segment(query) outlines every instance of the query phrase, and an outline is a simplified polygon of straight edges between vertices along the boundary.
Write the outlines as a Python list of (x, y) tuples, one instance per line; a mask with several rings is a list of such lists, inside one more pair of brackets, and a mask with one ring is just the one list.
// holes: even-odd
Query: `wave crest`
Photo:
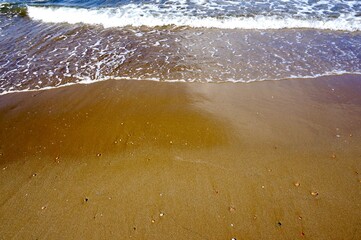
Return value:
[(180, 13), (163, 11), (155, 6), (146, 9), (142, 8), (135, 4), (129, 4), (126, 6), (115, 8), (87, 9), (81, 8), (59, 7), (44, 7), (28, 6), (28, 16), (34, 20), (53, 23), (67, 23), (72, 24), (81, 23), (93, 25), (100, 25), (106, 28), (113, 27), (124, 27), (128, 26), (137, 27), (145, 26), (149, 27), (170, 26), (180, 27), (181, 26), (187, 26), (197, 28), (241, 29), (293, 29), (302, 28), (343, 31), (361, 31), (361, 17), (356, 17), (352, 14), (342, 14), (336, 18), (330, 18), (324, 19), (312, 18), (308, 19), (304, 18), (297, 18), (290, 16), (267, 16), (257, 15), (253, 17), (238, 16), (222, 17), (206, 17), (185, 15)]

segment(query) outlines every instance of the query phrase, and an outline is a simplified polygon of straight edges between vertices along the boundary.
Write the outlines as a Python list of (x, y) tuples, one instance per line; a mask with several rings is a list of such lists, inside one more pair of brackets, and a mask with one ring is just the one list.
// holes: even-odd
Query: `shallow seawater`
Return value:
[(361, 4), (357, 1), (307, 1), (303, 0), (279, 1), (221, 1), (217, 0), (189, 1), (157, 1), (10, 1), (0, 3), (0, 93), (59, 86), (76, 83), (87, 83), (110, 79), (119, 79), (188, 82), (248, 82), (292, 78), (313, 77), (324, 75), (361, 72)]

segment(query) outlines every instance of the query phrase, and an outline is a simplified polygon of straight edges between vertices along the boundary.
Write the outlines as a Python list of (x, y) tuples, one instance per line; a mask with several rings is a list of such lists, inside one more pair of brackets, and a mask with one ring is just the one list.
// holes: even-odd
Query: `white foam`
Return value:
[(174, 9), (165, 11), (159, 8), (155, 5), (147, 5), (146, 9), (134, 4), (129, 4), (125, 6), (116, 8), (89, 9), (62, 7), (42, 7), (28, 6), (28, 14), (32, 19), (52, 23), (68, 23), (72, 24), (81, 23), (93, 25), (100, 25), (106, 28), (131, 26), (135, 27), (146, 26), (150, 27), (174, 25), (175, 26), (186, 26), (198, 28), (240, 29), (286, 29), (304, 28), (328, 30), (353, 31), (361, 31), (361, 18), (354, 17), (353, 14), (342, 14), (337, 18), (327, 19), (310, 19), (294, 18), (290, 16), (264, 16), (260, 15), (255, 17), (230, 17), (220, 18), (184, 15), (184, 12), (178, 12)]
[[(176, 79), (172, 80), (170, 79), (162, 82), (168, 83), (198, 83), (202, 84), (211, 83), (215, 84), (226, 83), (239, 83), (250, 84), (254, 82), (273, 81), (278, 81), (296, 79), (314, 79), (322, 77), (332, 76), (353, 75), (360, 75), (361, 77), (361, 72), (333, 71), (335, 72), (326, 72), (322, 74), (311, 75), (303, 76), (292, 76), (284, 78), (274, 79), (264, 79), (254, 80), (230, 79), (220, 82), (214, 82), (210, 80), (205, 82), (193, 80)], [(56, 86), (49, 86), (36, 89), (31, 89), (13, 90), (11, 89), (0, 92), (0, 96), (5, 95), (17, 93), (34, 92), (49, 90), (67, 87), (75, 85), (85, 85), (92, 84), (105, 81), (111, 80), (134, 81), (150, 81), (161, 82), (158, 78), (134, 78), (126, 77), (110, 76), (105, 77), (94, 80), (87, 78), (81, 79), (77, 82), (66, 83)]]

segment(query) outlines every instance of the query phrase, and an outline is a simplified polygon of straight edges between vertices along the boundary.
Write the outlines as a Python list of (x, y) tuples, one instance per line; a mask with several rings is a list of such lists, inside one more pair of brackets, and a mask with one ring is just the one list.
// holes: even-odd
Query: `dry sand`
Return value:
[(44, 91), (8, 94), (0, 97), (0, 239), (253, 239), (361, 239), (361, 76), (346, 75), (323, 78), (260, 82), (248, 84), (231, 84), (165, 83), (142, 81), (109, 81), (86, 85), (78, 85)]

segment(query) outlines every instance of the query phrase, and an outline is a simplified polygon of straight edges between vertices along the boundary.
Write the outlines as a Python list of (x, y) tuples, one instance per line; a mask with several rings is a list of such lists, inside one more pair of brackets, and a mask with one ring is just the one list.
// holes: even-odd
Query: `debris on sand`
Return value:
[(237, 209), (233, 206), (230, 206), (229, 209), (230, 212), (235, 212), (236, 210)]
[(316, 197), (317, 196), (320, 194), (316, 191), (312, 191), (311, 194), (311, 195)]

